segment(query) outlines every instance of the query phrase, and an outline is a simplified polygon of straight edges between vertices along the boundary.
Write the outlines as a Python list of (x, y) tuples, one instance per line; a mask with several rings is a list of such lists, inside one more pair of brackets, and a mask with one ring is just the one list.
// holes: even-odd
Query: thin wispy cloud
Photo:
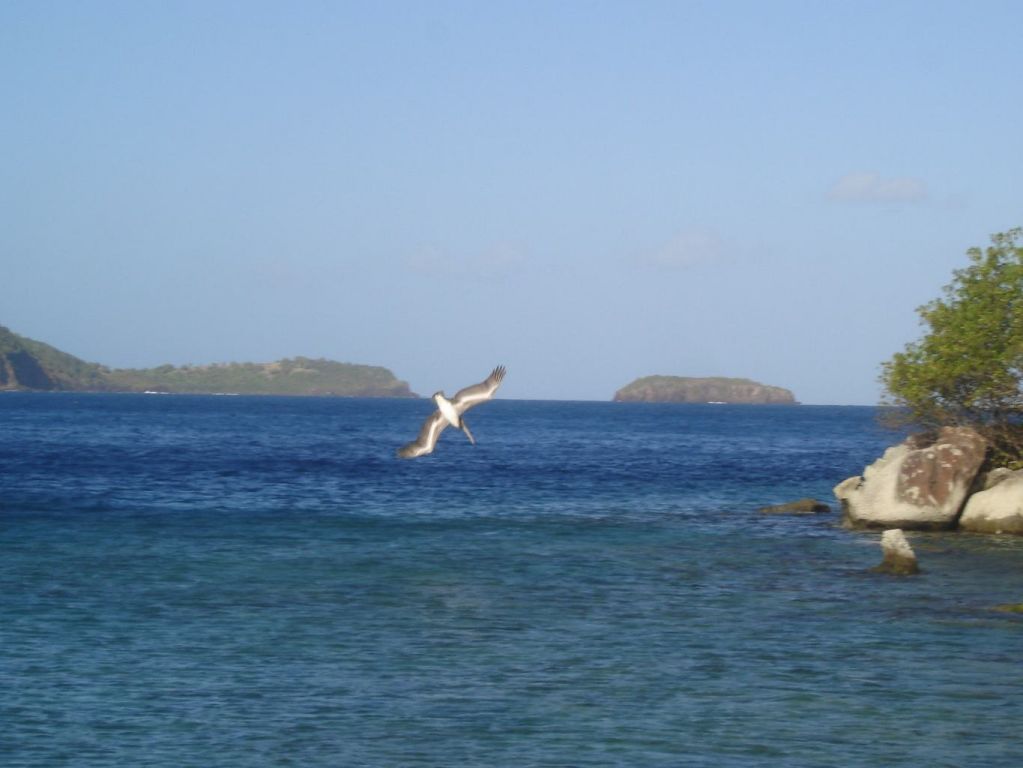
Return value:
[(686, 230), (676, 234), (669, 240), (641, 255), (640, 261), (649, 266), (671, 269), (687, 269), (698, 265), (723, 261), (727, 256), (728, 250), (724, 242), (716, 232), (709, 230)]
[(918, 202), (927, 198), (927, 186), (922, 180), (912, 177), (882, 177), (880, 173), (859, 171), (847, 174), (837, 181), (828, 192), (828, 199), (843, 202), (877, 202), (881, 203), (902, 202)]

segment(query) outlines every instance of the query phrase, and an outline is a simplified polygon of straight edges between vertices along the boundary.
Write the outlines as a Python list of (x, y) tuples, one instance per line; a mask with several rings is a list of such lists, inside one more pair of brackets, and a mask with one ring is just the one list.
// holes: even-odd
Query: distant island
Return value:
[(718, 377), (700, 378), (657, 375), (639, 378), (616, 392), (612, 400), (618, 402), (722, 403), (727, 404), (797, 404), (792, 391), (779, 387), (766, 385), (747, 379)]
[(380, 367), (298, 357), (267, 363), (223, 363), (195, 366), (164, 365), (147, 369), (111, 369), (105, 366), (84, 361), (44, 343), (20, 336), (0, 325), (0, 390), (104, 392), (143, 392), (205, 394), (311, 395), (353, 397), (416, 397), (406, 382), (398, 380), (389, 369)]

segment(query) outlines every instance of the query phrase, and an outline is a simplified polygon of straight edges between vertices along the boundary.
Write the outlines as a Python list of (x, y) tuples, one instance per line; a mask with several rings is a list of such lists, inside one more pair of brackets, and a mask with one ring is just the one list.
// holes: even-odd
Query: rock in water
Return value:
[(1012, 613), (1023, 614), (1023, 603), (1018, 603), (1014, 604), (1001, 604), (994, 607), (995, 610), (1008, 613)]
[(826, 504), (811, 498), (805, 498), (798, 500), (778, 505), (761, 507), (758, 511), (763, 514), (802, 515), (825, 514), (831, 512), (831, 508)]
[(891, 529), (883, 532), (881, 539), (881, 546), (883, 553), (883, 562), (873, 569), (876, 572), (898, 575), (910, 575), (920, 573), (916, 557), (904, 534), (901, 529)]
[(1023, 470), (1015, 472), (1002, 472), (995, 470), (989, 476), (986, 489), (973, 494), (969, 499), (959, 522), (960, 528), (967, 531), (987, 533), (1002, 533), (1023, 535)]
[(946, 529), (954, 526), (972, 483), (984, 458), (988, 443), (975, 431), (967, 427), (943, 427), (934, 439), (927, 440), (920, 436), (912, 436), (902, 443), (887, 449), (882, 457), (866, 468), (862, 477), (849, 478), (835, 487), (834, 492), (842, 504), (845, 524), (851, 527), (871, 527), (927, 530)]

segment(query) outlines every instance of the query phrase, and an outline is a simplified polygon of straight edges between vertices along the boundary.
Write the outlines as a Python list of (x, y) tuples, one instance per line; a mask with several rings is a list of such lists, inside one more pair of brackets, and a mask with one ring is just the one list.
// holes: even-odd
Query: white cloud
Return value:
[(845, 202), (915, 202), (923, 200), (927, 197), (927, 188), (922, 180), (911, 177), (901, 177), (883, 178), (878, 172), (865, 172), (861, 171), (848, 174), (837, 181), (828, 192), (829, 199)]
[(700, 264), (720, 261), (726, 257), (726, 246), (718, 234), (710, 230), (686, 230), (678, 233), (660, 246), (648, 252), (642, 257), (642, 261), (650, 265), (665, 268), (688, 268)]

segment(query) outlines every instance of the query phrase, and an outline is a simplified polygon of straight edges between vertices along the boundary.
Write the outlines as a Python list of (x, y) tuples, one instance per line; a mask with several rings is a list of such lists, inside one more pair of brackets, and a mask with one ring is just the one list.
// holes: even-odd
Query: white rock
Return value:
[(983, 486), (982, 490), (988, 490), (1003, 481), (1011, 477), (1015, 474), (1012, 470), (1003, 467), (993, 469), (984, 476)]
[(989, 533), (1007, 533), (1023, 535), (1023, 470), (1009, 473), (999, 473), (1000, 479), (986, 490), (973, 494), (968, 501), (959, 522), (960, 528), (969, 531)]
[(855, 527), (922, 529), (940, 529), (953, 527), (972, 482), (984, 458), (987, 442), (972, 429), (946, 427), (941, 430), (935, 442), (923, 446), (917, 437), (888, 448), (882, 457), (866, 468), (862, 477), (849, 478), (833, 488), (835, 495), (842, 503), (845, 524)]
[(884, 552), (915, 559), (915, 555), (904, 533), (901, 529), (890, 529), (883, 532), (881, 538), (881, 547)]
[(901, 529), (890, 529), (883, 532), (881, 539), (881, 546), (883, 554), (883, 562), (874, 570), (882, 572), (904, 575), (919, 573), (919, 569), (916, 556)]

